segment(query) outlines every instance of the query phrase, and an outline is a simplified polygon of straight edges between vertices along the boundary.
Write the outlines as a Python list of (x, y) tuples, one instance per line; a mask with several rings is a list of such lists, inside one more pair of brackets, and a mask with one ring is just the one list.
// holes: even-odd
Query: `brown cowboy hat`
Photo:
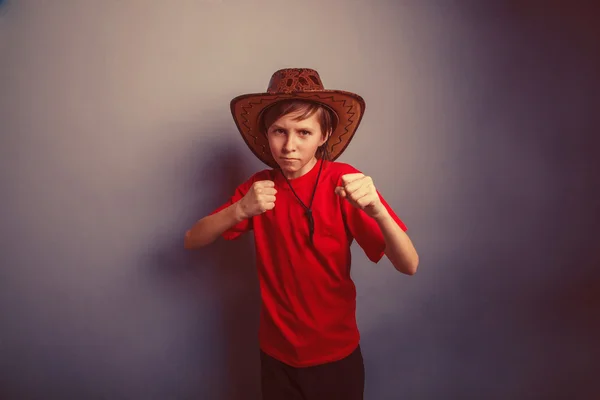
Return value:
[(302, 68), (289, 68), (276, 71), (272, 76), (266, 93), (245, 94), (234, 98), (230, 104), (233, 118), (244, 140), (250, 149), (259, 159), (272, 168), (277, 168), (278, 165), (272, 156), (266, 136), (259, 130), (259, 119), (265, 110), (279, 101), (293, 99), (307, 100), (319, 103), (330, 109), (334, 115), (333, 132), (326, 145), (332, 161), (338, 158), (349, 144), (360, 123), (365, 110), (365, 102), (362, 97), (356, 94), (340, 90), (325, 90), (317, 70)]

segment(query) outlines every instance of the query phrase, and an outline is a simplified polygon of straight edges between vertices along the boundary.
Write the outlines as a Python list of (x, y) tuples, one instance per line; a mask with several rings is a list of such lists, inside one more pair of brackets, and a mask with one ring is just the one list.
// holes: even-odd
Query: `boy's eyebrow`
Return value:
[[(276, 124), (272, 124), (270, 129), (278, 129), (287, 130), (287, 129), (283, 127)], [(301, 130), (312, 131), (312, 128), (307, 126), (305, 127), (299, 127), (298, 130)]]

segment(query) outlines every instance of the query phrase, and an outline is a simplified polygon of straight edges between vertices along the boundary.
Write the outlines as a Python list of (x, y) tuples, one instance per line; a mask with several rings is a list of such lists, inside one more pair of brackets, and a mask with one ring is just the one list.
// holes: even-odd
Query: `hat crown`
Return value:
[(272, 76), (268, 86), (267, 93), (271, 94), (282, 93), (306, 92), (319, 91), (325, 90), (323, 84), (317, 71), (313, 69), (303, 68), (289, 68), (276, 71)]

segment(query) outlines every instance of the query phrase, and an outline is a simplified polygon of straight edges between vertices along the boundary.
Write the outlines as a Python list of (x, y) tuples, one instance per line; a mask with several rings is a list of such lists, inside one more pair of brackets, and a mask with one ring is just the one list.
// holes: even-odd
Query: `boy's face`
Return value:
[(289, 179), (300, 177), (309, 171), (313, 167), (316, 162), (315, 154), (319, 146), (325, 143), (326, 139), (323, 134), (318, 119), (318, 113), (314, 114), (310, 117), (300, 121), (294, 119), (301, 115), (297, 112), (282, 116), (271, 125), (268, 129), (267, 136), (273, 157), (281, 168), (285, 176)]

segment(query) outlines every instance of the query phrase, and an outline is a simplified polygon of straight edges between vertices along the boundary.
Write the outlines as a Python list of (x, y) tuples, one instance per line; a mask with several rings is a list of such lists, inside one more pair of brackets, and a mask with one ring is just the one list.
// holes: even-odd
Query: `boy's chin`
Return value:
[(300, 170), (302, 166), (303, 165), (291, 165), (283, 163), (278, 163), (281, 170), (288, 173), (294, 173)]
[(282, 170), (291, 171), (296, 171), (300, 169), (304, 166), (305, 163), (301, 160), (296, 159), (292, 160), (277, 159), (277, 163)]
[(287, 178), (295, 178), (300, 172), (304, 168), (305, 164), (302, 160), (287, 161), (279, 161), (278, 159), (278, 164), (281, 170)]

